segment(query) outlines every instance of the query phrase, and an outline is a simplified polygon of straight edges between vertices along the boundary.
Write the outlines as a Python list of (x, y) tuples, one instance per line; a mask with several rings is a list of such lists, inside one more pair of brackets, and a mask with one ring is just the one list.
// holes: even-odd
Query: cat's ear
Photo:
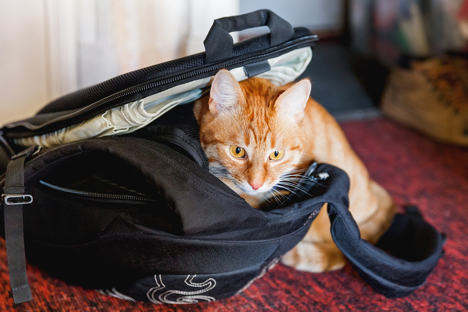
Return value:
[(304, 111), (305, 107), (310, 95), (311, 89), (311, 82), (307, 79), (303, 79), (289, 88), (278, 97), (275, 104), (275, 108), (280, 115), (288, 118), (292, 118), (295, 122), (299, 123), (303, 119), (304, 115)]
[(214, 116), (231, 111), (240, 105), (244, 99), (242, 91), (237, 81), (233, 75), (226, 69), (221, 69), (215, 76), (211, 86), (209, 106), (210, 111)]

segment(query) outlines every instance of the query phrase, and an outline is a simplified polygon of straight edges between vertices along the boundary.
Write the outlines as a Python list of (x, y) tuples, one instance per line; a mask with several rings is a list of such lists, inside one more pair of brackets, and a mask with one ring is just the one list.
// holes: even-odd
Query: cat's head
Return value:
[(305, 79), (289, 87), (279, 87), (272, 84), (267, 80), (258, 78), (252, 78), (239, 83), (228, 70), (220, 70), (213, 81), (208, 102), (195, 113), (200, 126), (200, 135), (201, 143), (210, 162), (210, 172), (219, 177), (230, 180), (244, 193), (251, 195), (259, 195), (271, 190), (280, 180), (284, 175), (294, 171), (302, 153), (304, 142), (304, 136), (301, 130), (301, 125), (304, 114), (304, 109), (309, 98), (311, 87), (310, 81)]

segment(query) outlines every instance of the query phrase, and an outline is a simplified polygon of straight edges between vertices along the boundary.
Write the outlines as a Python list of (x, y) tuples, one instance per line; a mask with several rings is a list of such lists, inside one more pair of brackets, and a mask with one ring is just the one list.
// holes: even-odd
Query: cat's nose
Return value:
[(261, 187), (263, 186), (263, 182), (257, 181), (253, 181), (249, 182), (249, 183), (253, 189), (253, 190), (257, 190)]

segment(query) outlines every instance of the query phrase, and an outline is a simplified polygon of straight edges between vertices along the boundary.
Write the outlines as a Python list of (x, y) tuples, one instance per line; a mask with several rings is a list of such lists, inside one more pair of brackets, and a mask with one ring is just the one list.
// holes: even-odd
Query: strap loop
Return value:
[(20, 194), (3, 194), (1, 197), (2, 202), (6, 205), (17, 205), (30, 204), (34, 201), (32, 195)]

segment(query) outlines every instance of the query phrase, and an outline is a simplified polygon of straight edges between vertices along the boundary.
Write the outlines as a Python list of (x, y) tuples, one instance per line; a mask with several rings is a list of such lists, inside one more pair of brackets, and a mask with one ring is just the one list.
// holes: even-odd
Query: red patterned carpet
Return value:
[(320, 274), (299, 272), (279, 264), (239, 296), (211, 303), (180, 306), (160, 306), (144, 303), (134, 303), (100, 295), (94, 291), (68, 285), (59, 280), (53, 279), (35, 267), (27, 266), (35, 301), (14, 307), (9, 288), (3, 239), (0, 248), (0, 311), (208, 311), (323, 311), (354, 310), (374, 311), (378, 310), (401, 311), (468, 311), (468, 246), (466, 242), (468, 229), (468, 149), (436, 143), (410, 130), (385, 119), (364, 121), (346, 122), (343, 127), (352, 145), (369, 169), (371, 175), (389, 191), (398, 205), (415, 204), (419, 206), (427, 219), (448, 236), (448, 242), (445, 248), (446, 254), (428, 280), (426, 285), (408, 297), (390, 300), (374, 292), (349, 265), (342, 270)]

